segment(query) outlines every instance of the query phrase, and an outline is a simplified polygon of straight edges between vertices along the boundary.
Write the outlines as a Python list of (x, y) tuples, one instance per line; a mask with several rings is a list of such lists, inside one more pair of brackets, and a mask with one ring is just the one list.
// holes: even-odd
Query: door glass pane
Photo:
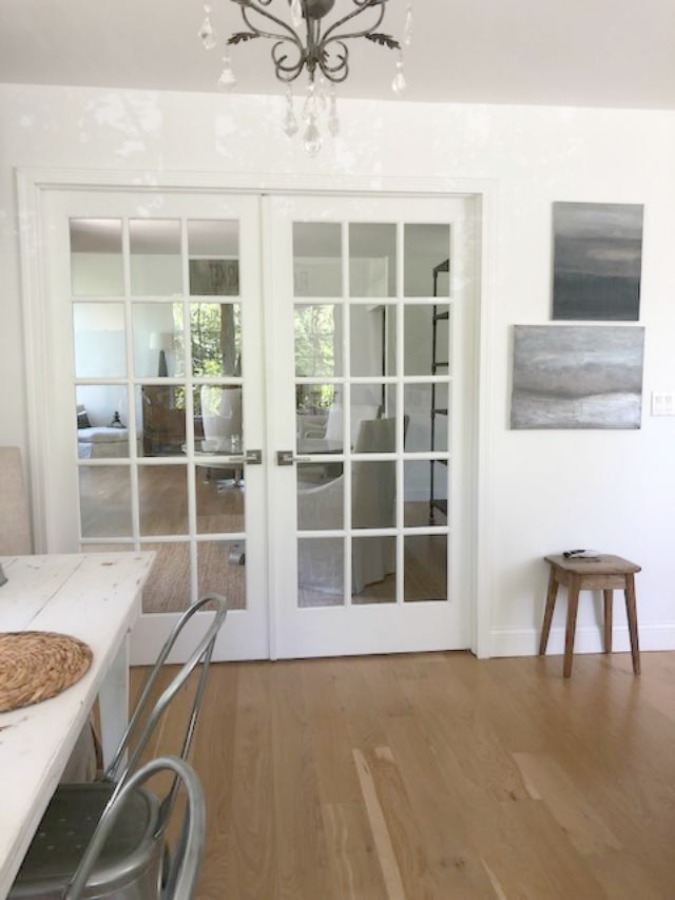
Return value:
[[(190, 307), (190, 332), (193, 375), (210, 377), (223, 376), (238, 376), (242, 374), (242, 338), (241, 307), (240, 303), (192, 303)], [(178, 330), (183, 333), (182, 318), (182, 309), (176, 313), (180, 324)]]
[(122, 250), (122, 224), (120, 219), (70, 219), (71, 280), (72, 294), (76, 296), (115, 296), (124, 295), (124, 272)]
[(78, 469), (79, 481), (81, 534), (83, 538), (127, 537), (132, 535), (131, 495), (130, 471), (128, 466), (84, 466)]
[(198, 595), (202, 596), (207, 593), (217, 592), (225, 596), (229, 610), (246, 610), (246, 544), (244, 540), (198, 542), (197, 547), (198, 581)]
[(350, 367), (351, 375), (357, 377), (395, 375), (396, 333), (396, 307), (391, 305), (368, 306), (353, 304), (350, 307)]
[(404, 413), (408, 418), (408, 429), (406, 441), (406, 451), (411, 452), (439, 451), (444, 452), (448, 450), (449, 394), (449, 385), (445, 383), (436, 384), (417, 383), (404, 385)]
[(323, 539), (301, 538), (298, 542), (298, 606), (302, 608), (329, 606), (341, 606), (344, 602), (344, 538), (327, 538)]
[(447, 600), (447, 535), (421, 535), (405, 536), (404, 541), (404, 602)]
[(125, 377), (127, 373), (126, 354), (125, 321), (124, 307), (122, 303), (78, 303), (73, 303), (74, 350), (75, 358), (75, 374), (77, 378)]
[(335, 386), (330, 384), (308, 383), (296, 383), (295, 393), (296, 407), (296, 425), (297, 453), (302, 454), (317, 452), (332, 452), (326, 440), (326, 431), (329, 412), (335, 393)]
[[(341, 475), (342, 462), (326, 463), (298, 463), (297, 472), (297, 497), (298, 529), (302, 531), (321, 531), (342, 529), (344, 525), (344, 479)], [(321, 541), (319, 551), (325, 550), (325, 542)]]
[(433, 460), (429, 461), (405, 461), (404, 466), (404, 527), (423, 527), (429, 525), (445, 525), (447, 518), (448, 486), (448, 470), (446, 461)]
[(349, 271), (350, 281), (349, 292), (351, 297), (396, 297), (396, 225), (390, 224), (350, 223), (349, 228)]
[[(393, 418), (394, 410), (390, 402), (390, 407), (392, 414), (388, 425), (379, 422), (376, 426), (368, 425), (362, 429), (362, 422), (372, 422), (381, 418), (385, 403), (385, 386), (381, 384), (359, 384), (351, 386), (349, 427), (350, 431), (350, 444), (355, 452), (393, 452), (395, 448), (395, 427)], [(395, 386), (389, 386), (388, 394), (391, 401), (394, 397)]]
[(207, 465), (197, 465), (195, 472), (197, 530), (199, 534), (232, 533), (243, 532), (245, 527), (245, 493), (243, 489), (243, 468), (234, 469), (226, 464), (211, 463)]
[(141, 449), (142, 455), (147, 457), (162, 456), (183, 456), (186, 432), (185, 387), (178, 386), (142, 385), (138, 398), (137, 421), (141, 421), (142, 440)]
[[(404, 374), (415, 376), (433, 374), (434, 361), (433, 342), (433, 305), (406, 305), (404, 311)], [(436, 374), (447, 374), (445, 369)], [(436, 358), (440, 353), (437, 348)]]
[(449, 257), (450, 243), (450, 225), (434, 224), (405, 224), (404, 229), (404, 296), (409, 297), (434, 297), (434, 286), (436, 290), (435, 296), (449, 296), (449, 279), (445, 274), (438, 275), (438, 267), (443, 265)]
[(139, 466), (138, 471), (140, 529), (141, 535), (175, 535), (189, 533), (187, 486), (187, 465), (161, 465), (159, 466)]
[(146, 219), (133, 219), (129, 221), (131, 294), (137, 296), (154, 295), (158, 296), (178, 294), (182, 293), (182, 272), (180, 248), (180, 222), (176, 220)]
[(396, 594), (396, 537), (361, 537), (352, 538), (352, 602), (356, 605), (375, 603), (394, 603)]
[[(194, 427), (195, 449), (201, 454), (242, 454), (244, 445), (243, 422), (243, 389), (237, 386), (227, 385), (204, 385), (195, 389), (194, 402), (195, 418)], [(229, 474), (238, 483), (242, 475), (241, 465), (235, 467), (231, 465), (224, 465)]]
[(81, 385), (76, 388), (78, 459), (117, 458), (129, 457), (129, 434), (127, 414), (127, 394), (125, 385)]
[(293, 228), (294, 295), (298, 297), (342, 297), (342, 242), (341, 227), (339, 223), (295, 222)]
[(342, 375), (342, 350), (343, 342), (342, 309), (334, 305), (297, 305), (294, 310), (294, 320), (295, 374), (299, 377), (338, 377)]
[(157, 556), (142, 594), (142, 609), (144, 614), (157, 613), (181, 613), (191, 605), (191, 582), (190, 545), (187, 541), (157, 543), (147, 542), (141, 543), (141, 550), (153, 550)]
[(189, 291), (192, 296), (198, 295), (235, 296), (239, 294), (239, 223), (235, 220), (189, 220), (188, 226), (189, 278)]
[(353, 463), (352, 472), (352, 527), (357, 528), (389, 528), (395, 526), (396, 470), (396, 461), (360, 461)]
[(176, 333), (176, 320), (180, 329), (180, 317), (182, 313), (182, 305), (171, 303), (134, 303), (132, 307), (134, 358), (134, 373), (137, 378), (154, 377), (172, 377), (180, 373), (176, 370), (181, 368), (180, 350), (177, 346)]

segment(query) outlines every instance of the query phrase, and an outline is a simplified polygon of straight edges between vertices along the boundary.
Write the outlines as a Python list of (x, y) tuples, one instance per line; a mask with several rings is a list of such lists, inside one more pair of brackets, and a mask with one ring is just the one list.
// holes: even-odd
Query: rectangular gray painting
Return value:
[(638, 204), (616, 204), (557, 202), (553, 204), (554, 250), (553, 295), (553, 320), (637, 321), (639, 316), (643, 213), (643, 206)]
[(550, 326), (514, 326), (513, 389), (510, 426), (514, 429), (640, 429), (643, 365), (644, 327), (616, 326)]

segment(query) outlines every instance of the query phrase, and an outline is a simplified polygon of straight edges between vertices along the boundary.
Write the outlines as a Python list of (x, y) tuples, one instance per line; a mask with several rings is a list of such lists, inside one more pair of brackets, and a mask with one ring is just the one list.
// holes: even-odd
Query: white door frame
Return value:
[[(251, 175), (212, 173), (155, 173), (150, 185), (145, 171), (67, 170), (20, 168), (16, 170), (20, 234), (21, 282), (23, 299), (24, 351), (28, 431), (29, 466), (36, 551), (43, 552), (48, 543), (46, 511), (43, 500), (46, 488), (55, 476), (48, 451), (48, 417), (39, 405), (52, 365), (41, 311), (47, 296), (41, 248), (49, 239), (43, 232), (42, 206), (46, 192), (57, 190), (115, 190), (148, 191), (245, 193), (294, 192), (309, 194), (372, 193), (397, 197), (462, 195), (474, 201), (479, 242), (476, 255), (477, 349), (476, 377), (478, 399), (475, 428), (475, 511), (470, 609), (474, 611), (469, 648), (481, 659), (490, 655), (490, 611), (494, 588), (491, 575), (494, 540), (491, 528), (493, 439), (496, 405), (486, 386), (492, 384), (491, 365), (496, 344), (494, 330), (495, 287), (493, 279), (496, 242), (497, 180), (489, 179), (420, 178)], [(274, 647), (274, 614), (270, 611), (270, 646)]]

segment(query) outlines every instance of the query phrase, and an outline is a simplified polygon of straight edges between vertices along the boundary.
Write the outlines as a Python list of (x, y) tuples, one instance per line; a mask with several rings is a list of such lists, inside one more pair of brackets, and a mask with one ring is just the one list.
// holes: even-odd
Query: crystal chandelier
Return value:
[[(217, 84), (224, 89), (232, 88), (236, 83), (228, 47), (261, 38), (274, 40), (271, 52), (276, 77), (287, 85), (284, 131), (290, 138), (300, 130), (291, 85), (301, 74), (306, 73), (308, 81), (306, 96), (302, 105), (301, 116), (304, 128), (304, 147), (310, 155), (316, 155), (324, 143), (319, 123), (322, 115), (326, 115), (328, 132), (334, 137), (340, 132), (335, 85), (345, 81), (349, 74), (349, 48), (347, 42), (362, 37), (375, 44), (398, 51), (395, 75), (392, 84), (393, 91), (398, 95), (407, 87), (403, 71), (403, 52), (401, 43), (390, 35), (377, 30), (383, 21), (388, 0), (337, 0), (344, 12), (337, 13), (329, 20), (324, 21), (335, 5), (336, 0), (230, 0), (238, 5), (248, 30), (233, 33), (227, 41), (223, 58), (223, 69)], [(205, 48), (209, 51), (219, 44), (211, 19), (212, 3), (204, 2), (205, 18), (198, 34)], [(412, 31), (412, 0), (406, 0), (403, 46), (410, 45)], [(359, 27), (361, 20), (354, 20), (366, 13), (364, 27)], [(349, 1), (353, 7), (344, 10)], [(269, 10), (273, 5), (277, 14)]]

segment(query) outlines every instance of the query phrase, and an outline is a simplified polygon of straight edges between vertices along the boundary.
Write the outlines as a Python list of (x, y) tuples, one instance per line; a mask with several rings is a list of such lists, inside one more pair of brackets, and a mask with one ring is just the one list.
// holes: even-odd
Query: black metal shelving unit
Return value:
[[(439, 312), (439, 305), (434, 304), (432, 315), (432, 355), (431, 374), (435, 375), (442, 370), (448, 371), (449, 360), (439, 360), (437, 343), (438, 335), (438, 322), (449, 320), (449, 310)], [(436, 509), (447, 519), (447, 499), (435, 497), (435, 465), (441, 465), (447, 467), (447, 460), (430, 460), (430, 489), (429, 512), (429, 524), (434, 524)], [(434, 452), (436, 441), (437, 420), (439, 416), (445, 417), (447, 427), (448, 408), (437, 406), (437, 384), (432, 382), (431, 395), (431, 425), (430, 448)], [(449, 259), (446, 260), (433, 268), (433, 296), (438, 297), (438, 278), (441, 273), (449, 273)]]

